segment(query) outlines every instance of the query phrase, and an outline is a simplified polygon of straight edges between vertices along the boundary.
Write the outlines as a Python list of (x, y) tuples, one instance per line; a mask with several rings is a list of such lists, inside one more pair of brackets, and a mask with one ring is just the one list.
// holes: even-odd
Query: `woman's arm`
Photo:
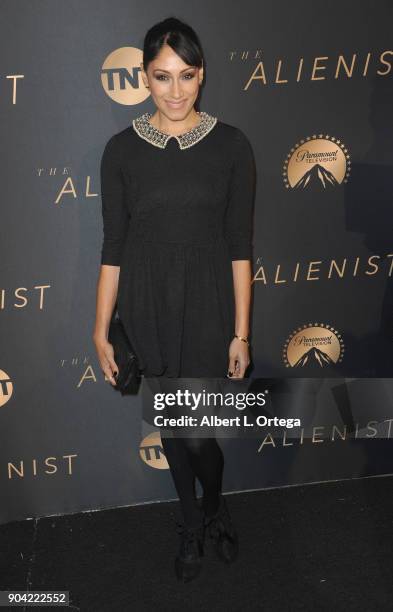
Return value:
[(115, 384), (114, 374), (118, 372), (118, 367), (114, 360), (114, 351), (113, 347), (108, 341), (108, 336), (109, 326), (115, 303), (117, 298), (120, 267), (109, 265), (101, 265), (97, 286), (96, 297), (96, 314), (93, 338), (101, 368), (105, 375), (114, 386)]
[(112, 385), (116, 384), (114, 374), (118, 372), (118, 367), (114, 360), (114, 352), (113, 347), (108, 341), (108, 334), (110, 322), (117, 299), (121, 257), (129, 222), (129, 216), (125, 201), (125, 187), (115, 138), (113, 136), (108, 142), (104, 150), (100, 166), (103, 228), (104, 235), (101, 253), (101, 265), (97, 284), (96, 299), (96, 313), (93, 338), (101, 368), (105, 375)]
[[(253, 217), (256, 183), (256, 168), (254, 155), (250, 142), (243, 132), (238, 129), (236, 136), (236, 144), (232, 169), (228, 206), (226, 216), (225, 234), (229, 249), (232, 265), (235, 308), (234, 335), (248, 339), (250, 314), (252, 278), (252, 269), (251, 265), (252, 253)], [(234, 337), (229, 346), (229, 356), (228, 375), (235, 378), (243, 378), (250, 361), (248, 344), (239, 338)]]
[[(250, 260), (237, 260), (232, 262), (232, 267), (234, 283), (235, 307), (236, 311), (235, 322), (235, 334), (244, 338), (248, 338), (249, 334), (249, 324), (251, 297), (251, 264)], [(228, 370), (233, 373), (232, 377), (243, 378), (250, 361), (248, 344), (235, 337), (232, 341), (229, 348), (229, 363)]]

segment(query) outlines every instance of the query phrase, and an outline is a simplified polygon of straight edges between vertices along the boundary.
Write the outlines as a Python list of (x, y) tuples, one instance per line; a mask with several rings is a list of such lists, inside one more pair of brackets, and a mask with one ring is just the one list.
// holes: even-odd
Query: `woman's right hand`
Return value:
[(114, 350), (112, 344), (108, 342), (107, 338), (93, 336), (93, 340), (95, 345), (101, 369), (107, 378), (114, 387), (116, 384), (115, 376), (117, 376), (118, 372), (118, 368), (116, 363), (114, 359)]

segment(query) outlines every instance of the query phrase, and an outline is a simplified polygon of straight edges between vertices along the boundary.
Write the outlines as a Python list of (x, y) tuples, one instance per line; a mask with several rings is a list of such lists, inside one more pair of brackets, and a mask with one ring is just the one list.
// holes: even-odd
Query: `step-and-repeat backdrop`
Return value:
[(142, 390), (136, 397), (122, 397), (103, 379), (92, 340), (102, 237), (99, 165), (105, 142), (144, 111), (155, 111), (152, 99), (142, 83), (139, 67), (144, 34), (150, 26), (171, 14), (191, 24), (200, 37), (206, 54), (206, 78), (200, 108), (245, 131), (253, 146), (258, 170), (254, 234), (251, 386), (270, 392), (270, 413), (304, 418), (303, 426), (291, 431), (276, 429), (253, 436), (221, 439), (226, 459), (225, 492), (393, 472), (390, 445), (393, 362), (393, 229), (392, 8), (390, 1), (317, 4), (247, 0), (243, 3), (159, 1), (45, 0), (23, 4), (6, 0), (1, 3), (0, 103), (2, 156), (0, 167), (2, 194), (0, 305), (1, 333), (0, 374), (0, 522), (24, 518), (177, 498), (157, 429), (142, 421)]

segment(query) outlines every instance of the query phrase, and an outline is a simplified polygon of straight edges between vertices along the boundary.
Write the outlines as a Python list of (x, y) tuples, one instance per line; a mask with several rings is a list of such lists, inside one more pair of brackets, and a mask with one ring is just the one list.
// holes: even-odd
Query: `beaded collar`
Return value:
[(146, 112), (132, 121), (133, 128), (140, 137), (154, 145), (161, 148), (165, 148), (170, 138), (174, 138), (178, 141), (180, 149), (185, 149), (194, 145), (210, 132), (217, 122), (217, 118), (204, 111), (196, 111), (199, 115), (201, 120), (199, 124), (188, 131), (178, 135), (171, 135), (161, 131), (150, 123), (151, 113)]

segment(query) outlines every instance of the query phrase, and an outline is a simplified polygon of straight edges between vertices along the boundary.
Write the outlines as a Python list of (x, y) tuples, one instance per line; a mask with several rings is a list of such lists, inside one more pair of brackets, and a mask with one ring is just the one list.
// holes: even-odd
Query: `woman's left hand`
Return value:
[[(234, 337), (230, 345), (229, 350), (229, 361), (228, 372), (227, 376), (231, 378), (243, 378), (246, 370), (250, 362), (249, 351), (249, 347), (247, 343), (242, 340), (238, 338)], [(230, 372), (233, 374), (230, 377)]]

